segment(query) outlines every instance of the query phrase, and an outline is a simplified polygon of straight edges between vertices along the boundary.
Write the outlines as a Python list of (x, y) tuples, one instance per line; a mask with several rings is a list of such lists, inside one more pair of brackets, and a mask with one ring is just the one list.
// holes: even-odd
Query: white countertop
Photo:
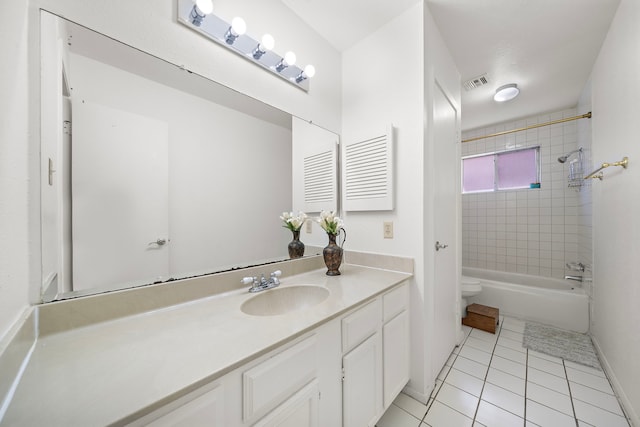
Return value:
[(242, 289), (140, 314), (99, 323), (38, 338), (32, 355), (5, 416), (0, 424), (27, 426), (99, 426), (115, 423), (195, 384), (216, 379), (255, 358), (341, 314), (409, 278), (412, 274), (346, 264), (340, 267), (342, 275), (331, 277), (325, 275), (326, 268), (281, 279), (281, 287), (310, 284), (326, 287), (331, 292), (327, 299), (314, 307), (277, 316), (250, 316), (240, 311), (241, 303), (255, 295)]

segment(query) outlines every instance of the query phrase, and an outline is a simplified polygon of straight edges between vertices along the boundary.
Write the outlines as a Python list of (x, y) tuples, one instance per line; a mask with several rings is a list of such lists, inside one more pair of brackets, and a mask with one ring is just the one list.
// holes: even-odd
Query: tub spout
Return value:
[(567, 280), (572, 280), (577, 281), (581, 283), (582, 283), (583, 279), (583, 277), (582, 276), (566, 275), (565, 275), (564, 279)]

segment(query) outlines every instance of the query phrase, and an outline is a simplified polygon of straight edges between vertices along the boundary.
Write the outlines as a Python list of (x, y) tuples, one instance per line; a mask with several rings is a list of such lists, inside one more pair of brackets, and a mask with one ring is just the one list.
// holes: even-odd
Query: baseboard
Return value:
[(602, 366), (621, 404), (623, 410), (628, 420), (632, 427), (640, 427), (640, 417), (635, 411), (631, 403), (614, 373), (597, 339), (591, 334), (591, 338), (594, 344)]
[(419, 391), (414, 389), (407, 385), (401, 392), (420, 402), (426, 405), (428, 402), (429, 398), (431, 394), (432, 388), (425, 393)]
[(37, 336), (37, 310), (33, 307), (28, 307), (20, 316), (8, 332), (0, 341), (0, 424), (11, 401), (13, 395), (26, 365), (34, 349)]

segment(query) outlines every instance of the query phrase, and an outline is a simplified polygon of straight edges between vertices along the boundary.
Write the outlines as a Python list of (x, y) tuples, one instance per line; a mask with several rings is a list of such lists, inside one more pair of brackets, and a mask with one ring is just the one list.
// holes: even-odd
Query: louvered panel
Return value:
[(344, 165), (343, 170), (343, 203), (346, 211), (393, 210), (393, 129), (391, 125), (384, 134), (371, 137), (366, 139), (345, 144), (343, 150)]
[(334, 170), (333, 161), (333, 154), (330, 150), (313, 155), (304, 158), (304, 197), (305, 203), (331, 201), (334, 196), (334, 188), (332, 175)]
[(292, 118), (292, 186), (293, 192), (292, 211), (303, 211), (309, 214), (326, 210), (336, 211), (338, 207), (338, 144), (339, 140), (338, 135), (296, 117)]

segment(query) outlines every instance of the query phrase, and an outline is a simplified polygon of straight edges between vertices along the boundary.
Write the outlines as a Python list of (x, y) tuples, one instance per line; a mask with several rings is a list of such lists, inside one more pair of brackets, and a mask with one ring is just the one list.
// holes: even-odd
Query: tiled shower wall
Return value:
[[(585, 192), (590, 193), (590, 186), (583, 186), (579, 191), (568, 186), (569, 161), (562, 165), (557, 158), (581, 145), (577, 121), (568, 122), (462, 144), (462, 156), (480, 154), (540, 145), (541, 160), (541, 188), (503, 191), (462, 195), (462, 266), (559, 278), (563, 279), (565, 274), (580, 274), (566, 269), (565, 264), (571, 262), (586, 261), (585, 252), (589, 250), (591, 233), (590, 196), (585, 198)], [(465, 132), (462, 139), (485, 135), (574, 116), (580, 114), (574, 108)], [(589, 163), (585, 161), (585, 170), (590, 168)], [(584, 215), (583, 209), (589, 210), (588, 215)]]

